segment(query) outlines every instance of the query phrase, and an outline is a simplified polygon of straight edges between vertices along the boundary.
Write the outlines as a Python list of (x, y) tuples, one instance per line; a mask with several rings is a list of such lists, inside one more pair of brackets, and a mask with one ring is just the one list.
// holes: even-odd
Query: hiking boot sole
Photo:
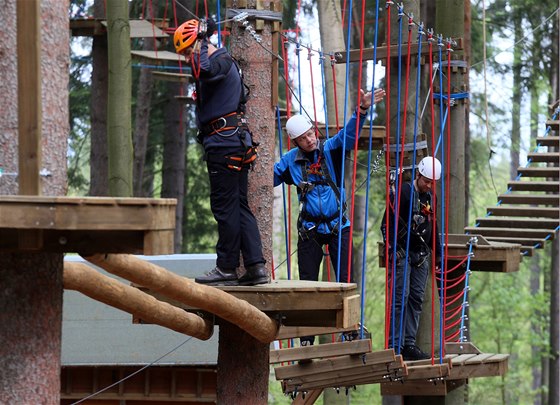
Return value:
[(239, 286), (240, 284), (238, 280), (210, 281), (211, 282), (206, 281), (202, 281), (195, 279), (195, 282), (198, 284), (210, 286)]
[(245, 280), (239, 280), (238, 285), (243, 286), (251, 286), (263, 284), (267, 284), (270, 282), (269, 281), (268, 277), (261, 277), (261, 278)]

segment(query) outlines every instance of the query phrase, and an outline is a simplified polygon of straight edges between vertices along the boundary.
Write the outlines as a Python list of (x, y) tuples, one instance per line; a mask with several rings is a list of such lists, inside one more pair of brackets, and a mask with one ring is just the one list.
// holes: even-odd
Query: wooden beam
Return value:
[(513, 204), (536, 205), (545, 205), (557, 207), (559, 206), (559, 194), (544, 194), (540, 195), (518, 194), (502, 194), (498, 196), (498, 200), (503, 204)]
[(542, 229), (520, 228), (492, 227), (466, 227), (465, 232), (479, 233), (483, 235), (487, 238), (492, 237), (506, 237), (517, 238), (515, 237), (524, 238), (534, 238), (543, 239), (550, 235), (550, 239), (554, 239), (554, 228), (550, 229)]
[(192, 75), (184, 73), (176, 73), (157, 71), (151, 71), (153, 77), (156, 79), (173, 82), (186, 83), (190, 83), (194, 81)]
[(356, 324), (346, 328), (322, 327), (289, 326), (282, 325), (278, 334), (277, 339), (282, 340), (296, 337), (311, 336), (330, 334), (335, 334), (352, 331), (360, 331)]
[(560, 144), (560, 137), (558, 136), (546, 136), (544, 137), (537, 137), (536, 142), (537, 145), (541, 146), (558, 147)]
[(63, 276), (64, 288), (81, 292), (93, 299), (104, 303), (147, 320), (147, 321), (202, 340), (207, 340), (212, 336), (214, 328), (213, 322), (205, 319), (164, 302), (159, 301), (155, 298), (117, 280), (103, 275), (84, 263), (65, 262)]
[(293, 365), (275, 368), (275, 375), (277, 380), (282, 380), (304, 375), (320, 373), (330, 371), (337, 371), (350, 369), (361, 366), (364, 364), (390, 363), (396, 360), (393, 349), (388, 349), (380, 351), (367, 353), (363, 356), (345, 356), (331, 359), (317, 360), (309, 364), (299, 365)]
[(370, 339), (364, 339), (360, 340), (316, 345), (275, 350), (270, 351), (270, 364), (302, 360), (306, 360), (347, 355), (363, 354), (371, 351), (372, 345)]
[(404, 383), (398, 381), (383, 383), (381, 385), (381, 395), (416, 396), (444, 396), (454, 389), (465, 384), (466, 380), (439, 380), (435, 381), (412, 381)]
[(550, 192), (557, 193), (560, 188), (560, 182), (556, 181), (513, 181), (508, 183), (508, 188), (511, 188), (512, 191), (533, 191)]
[(323, 389), (317, 389), (315, 390), (311, 390), (306, 393), (298, 393), (298, 394), (293, 402), (292, 400), (292, 405), (310, 405), (314, 404), (323, 392)]
[[(349, 62), (359, 62), (361, 55), (362, 61), (373, 60), (374, 48), (364, 48), (363, 50), (357, 49), (350, 51)], [(334, 51), (335, 63), (346, 63), (347, 55), (347, 51)], [(385, 60), (387, 53), (387, 46), (378, 46), (376, 54), (377, 56), (377, 60)], [(399, 56), (399, 45), (390, 45), (390, 54), (391, 58)], [(424, 41), (421, 43), (422, 51), (422, 55), (429, 55), (429, 49), (428, 42)], [(410, 44), (410, 52), (416, 56), (418, 53), (418, 42)], [(462, 38), (456, 38), (455, 41), (458, 44), (452, 48), (455, 50), (463, 50)], [(408, 43), (400, 45), (403, 58), (406, 55), (408, 47)], [(435, 45), (432, 50), (433, 54), (439, 52), (439, 48)]]
[(36, 0), (16, 1), (17, 15), (17, 29), (18, 99), (18, 149), (19, 167), (18, 179), (20, 195), (41, 195), (41, 182), (39, 173), (41, 169), (42, 98), (41, 91), (41, 38), (40, 1)]
[(560, 218), (560, 212), (557, 208), (535, 207), (509, 207), (498, 206), (487, 208), (487, 212), (495, 216), (525, 217), (542, 218), (554, 218), (556, 219)]
[(84, 258), (113, 274), (114, 274), (167, 296), (173, 299), (210, 312), (238, 326), (256, 339), (263, 343), (268, 343), (274, 341), (278, 330), (278, 323), (256, 308), (249, 304), (213, 287), (198, 284), (184, 277), (179, 276), (161, 267), (130, 255), (123, 255), (112, 254), (108, 255), (95, 255)]
[(552, 219), (532, 218), (515, 218), (499, 217), (489, 216), (491, 217), (477, 218), (475, 222), (481, 227), (493, 227), (516, 228), (548, 229), (554, 230), (560, 223), (560, 221)]
[(557, 167), (521, 167), (517, 169), (518, 175), (521, 175), (525, 177), (529, 177), (533, 178), (536, 177), (553, 178), (558, 179), (560, 174), (560, 169)]
[(560, 160), (560, 153), (558, 152), (533, 152), (527, 154), (527, 159), (532, 161), (533, 162), (543, 162), (558, 163)]

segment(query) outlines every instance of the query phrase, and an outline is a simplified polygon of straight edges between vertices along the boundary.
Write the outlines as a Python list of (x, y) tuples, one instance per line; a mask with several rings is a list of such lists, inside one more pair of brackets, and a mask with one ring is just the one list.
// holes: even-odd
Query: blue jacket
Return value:
[[(340, 205), (335, 191), (326, 181), (325, 173), (317, 174), (309, 173), (310, 164), (317, 163), (320, 153), (320, 147), (311, 153), (305, 153), (298, 148), (294, 148), (285, 154), (274, 166), (274, 186), (284, 183), (298, 186), (298, 196), (301, 208), (300, 217), (302, 227), (308, 230), (316, 227), (317, 232), (324, 234), (329, 234), (338, 227)], [(336, 135), (324, 141), (322, 154), (332, 180), (339, 190), (341, 203), (345, 204), (345, 192), (341, 187), (341, 169), (344, 159), (342, 152), (344, 139), (346, 135), (345, 151), (353, 150), (356, 137), (356, 113), (355, 111), (344, 129), (340, 130)], [(302, 171), (302, 165), (309, 172), (307, 182), (314, 184), (306, 193), (302, 188), (304, 179)], [(342, 228), (350, 226), (350, 221), (345, 217), (343, 212)], [(366, 117), (360, 115), (359, 129), (363, 126)]]

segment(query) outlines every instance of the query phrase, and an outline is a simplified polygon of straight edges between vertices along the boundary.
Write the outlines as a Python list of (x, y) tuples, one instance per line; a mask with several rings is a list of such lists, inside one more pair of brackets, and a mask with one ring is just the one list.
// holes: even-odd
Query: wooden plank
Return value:
[(315, 327), (293, 326), (288, 326), (282, 325), (278, 334), (277, 339), (281, 340), (286, 339), (297, 337), (308, 336), (313, 336), (329, 334), (335, 334), (352, 331), (359, 331), (356, 325), (352, 325), (347, 328), (323, 327)]
[(477, 354), (482, 352), (471, 342), (446, 342), (445, 345), (445, 353), (452, 354)]
[(194, 81), (192, 75), (184, 73), (176, 73), (157, 71), (152, 71), (152, 76), (156, 79), (173, 82), (186, 83), (190, 83)]
[(429, 379), (433, 379), (442, 378), (448, 376), (450, 368), (448, 363), (442, 363), (444, 364), (425, 365), (413, 366), (407, 365), (407, 370), (409, 374), (402, 378), (406, 381), (412, 380)]
[(536, 141), (537, 145), (541, 146), (558, 147), (560, 143), (559, 138), (560, 140), (560, 136), (546, 136), (544, 137), (537, 137)]
[(537, 178), (540, 177), (549, 178), (553, 178), (558, 179), (560, 176), (559, 167), (519, 167), (517, 170), (519, 176), (519, 174), (525, 177)]
[(524, 245), (535, 247), (536, 246), (540, 248), (544, 247), (546, 242), (544, 239), (534, 238), (511, 237), (495, 236), (497, 237), (489, 236), (487, 238), (492, 241), (511, 242), (518, 242)]
[(275, 350), (270, 350), (270, 362), (271, 364), (301, 360), (307, 360), (319, 358), (347, 355), (363, 354), (371, 351), (372, 344), (370, 339), (359, 340), (324, 344)]
[(344, 328), (348, 328), (352, 325), (356, 325), (359, 323), (361, 314), (361, 305), (360, 296), (361, 295), (357, 294), (352, 296), (343, 298), (343, 310), (338, 312), (337, 321), (337, 326)]
[(493, 215), (498, 216), (523, 217), (546, 218), (560, 218), (560, 210), (555, 208), (541, 207), (509, 207), (497, 206), (487, 208), (487, 212)]
[[(130, 38), (165, 38), (169, 36), (159, 28), (155, 26), (146, 20), (129, 20), (130, 30)], [(105, 27), (107, 27), (107, 21), (103, 20), (102, 19), (101, 24)]]
[(473, 232), (479, 233), (483, 235), (487, 238), (492, 237), (498, 237), (505, 236), (515, 238), (517, 237), (522, 238), (536, 238), (543, 239), (552, 234), (551, 239), (554, 239), (554, 228), (550, 229), (542, 229), (520, 228), (484, 227), (479, 227), (466, 227), (465, 230), (467, 232)]
[(547, 205), (557, 207), (559, 206), (559, 198), (558, 194), (555, 195), (553, 194), (533, 195), (525, 194), (502, 194), (498, 196), (498, 200), (503, 204), (520, 204), (543, 205)]
[(404, 396), (409, 395), (432, 396), (443, 396), (447, 395), (448, 391), (446, 384), (446, 381), (436, 381), (432, 382), (426, 381), (410, 381), (403, 384), (402, 382), (398, 381), (381, 383), (381, 395), (395, 395)]
[(177, 63), (181, 62), (186, 64), (184, 58), (180, 55), (174, 52), (166, 51), (151, 51), (131, 50), (131, 56), (150, 61), (152, 63), (172, 62)]
[(560, 223), (560, 221), (552, 219), (532, 218), (519, 218), (497, 217), (489, 216), (491, 217), (477, 218), (475, 222), (482, 227), (493, 227), (516, 228), (548, 229), (554, 230)]
[(175, 253), (174, 246), (174, 238), (175, 240), (174, 230), (151, 230), (144, 232), (144, 236), (143, 253), (146, 255), (152, 255), (171, 254)]
[(532, 161), (533, 162), (537, 162), (558, 163), (560, 160), (560, 153), (558, 152), (533, 152), (527, 154), (527, 159)]
[(18, 96), (17, 100), (18, 106), (18, 172), (19, 194), (24, 195), (38, 195), (42, 193), (40, 176), (42, 153), (41, 142), (42, 120), (41, 75), (40, 69), (41, 55), (41, 42), (40, 29), (41, 25), (39, 0), (16, 1), (17, 21), (18, 32), (17, 43), (17, 65), (18, 71), (17, 82)]
[(465, 365), (474, 364), (480, 364), (492, 361), (488, 361), (495, 356), (494, 354), (490, 353), (480, 353), (476, 355), (476, 356), (466, 360), (464, 363)]
[(176, 199), (114, 199), (108, 198), (100, 200), (96, 199), (81, 198), (78, 204), (76, 199), (66, 199), (61, 197), (32, 199), (26, 198), (18, 199), (2, 197), (0, 201), (0, 228), (27, 229), (87, 230), (164, 230), (175, 229), (175, 209)]
[(550, 126), (552, 130), (557, 131), (560, 129), (560, 124), (559, 126), (560, 121), (558, 120), (547, 120), (545, 123), (545, 124), (548, 128)]
[(467, 353), (465, 354), (460, 354), (459, 356), (455, 357), (452, 359), (452, 363), (453, 367), (461, 365), (465, 363), (466, 361), (475, 357), (479, 354), (475, 353)]
[(393, 349), (388, 349), (380, 351), (367, 353), (363, 356), (346, 356), (329, 359), (318, 360), (308, 364), (298, 365), (293, 365), (275, 368), (275, 375), (277, 380), (281, 380), (305, 375), (338, 370), (350, 369), (361, 366), (364, 364), (390, 363), (396, 360)]
[(458, 365), (453, 367), (448, 378), (452, 380), (482, 377), (499, 376), (503, 375), (507, 372), (508, 364), (507, 365), (507, 359), (502, 361), (468, 365)]
[[(350, 51), (349, 62), (359, 62), (361, 57), (362, 61), (373, 60), (373, 48), (365, 48), (362, 50), (356, 49)], [(336, 63), (346, 63), (347, 55), (347, 51), (335, 51), (334, 54)], [(387, 46), (378, 46), (376, 55), (378, 60), (382, 60), (386, 59), (387, 51)], [(399, 45), (390, 45), (390, 53), (391, 57), (397, 57), (399, 54)], [(457, 38), (453, 40), (456, 42), (456, 46), (452, 46), (454, 50), (463, 50), (462, 38)], [(425, 55), (429, 54), (428, 42), (421, 42), (422, 50), (422, 54)], [(418, 55), (418, 42), (410, 44), (411, 50), (410, 48), (411, 53)], [(401, 44), (402, 50), (401, 50), (403, 57), (406, 53), (408, 44)], [(439, 52), (439, 48), (435, 45), (432, 50), (433, 54)]]
[(556, 181), (513, 181), (508, 183), (508, 188), (511, 188), (512, 191), (534, 191), (549, 192), (558, 193), (560, 186), (560, 182)]

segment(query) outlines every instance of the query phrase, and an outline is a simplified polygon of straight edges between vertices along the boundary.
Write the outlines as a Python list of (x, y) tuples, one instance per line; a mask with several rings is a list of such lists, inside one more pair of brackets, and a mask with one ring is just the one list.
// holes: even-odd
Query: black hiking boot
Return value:
[(236, 269), (222, 269), (217, 266), (208, 272), (203, 276), (195, 278), (195, 282), (201, 284), (212, 286), (235, 286), (239, 285), (237, 276)]
[(424, 352), (418, 347), (415, 345), (408, 345), (404, 346), (401, 352), (402, 356), (403, 356), (403, 360), (407, 361), (424, 360), (429, 359), (432, 357), (430, 355)]
[(257, 263), (246, 267), (246, 273), (239, 278), (239, 285), (246, 286), (251, 286), (261, 284), (265, 284), (270, 282), (269, 277), (268, 271), (265, 267), (264, 263)]

